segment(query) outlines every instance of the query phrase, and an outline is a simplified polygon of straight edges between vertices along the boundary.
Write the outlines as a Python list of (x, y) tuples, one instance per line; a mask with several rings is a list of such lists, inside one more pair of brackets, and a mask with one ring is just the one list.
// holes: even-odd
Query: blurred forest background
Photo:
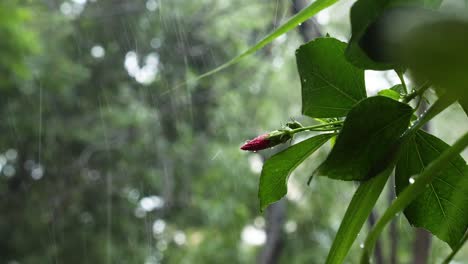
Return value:
[[(49, 263), (323, 263), (355, 187), (354, 183), (333, 181), (325, 178), (315, 179), (309, 188), (305, 183), (312, 170), (322, 161), (329, 146), (313, 155), (290, 179), (287, 198), (260, 213), (257, 198), (257, 187), (263, 159), (280, 149), (257, 153), (240, 152), (239, 147), (244, 141), (261, 133), (276, 129), (293, 117), (306, 124), (315, 122), (300, 116), (300, 86), (293, 53), (300, 44), (326, 33), (343, 40), (349, 37), (349, 8), (353, 1), (345, 0), (272, 43), (255, 55), (220, 73), (196, 82), (190, 80), (235, 56), (273, 30), (311, 1), (222, 0), (0, 0), (0, 7), (0, 222), (0, 263), (16, 264)], [(438, 263), (451, 251), (447, 245), (411, 228), (401, 214), (382, 238), (376, 252), (375, 263)], [(468, 127), (464, 114), (455, 106), (434, 120), (428, 129), (449, 143)], [(370, 94), (398, 82), (395, 74), (370, 72), (365, 75), (374, 88)], [(386, 208), (394, 193), (390, 189), (380, 200), (369, 224)], [(360, 234), (348, 259), (348, 263), (356, 263), (365, 234)], [(468, 263), (468, 248), (457, 255), (457, 263)], [(447, 1), (446, 8), (466, 8), (462, 1)]]

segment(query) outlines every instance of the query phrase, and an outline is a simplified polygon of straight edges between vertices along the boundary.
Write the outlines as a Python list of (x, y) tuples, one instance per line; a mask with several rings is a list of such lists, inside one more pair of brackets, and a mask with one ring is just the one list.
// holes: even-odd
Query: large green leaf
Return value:
[[(404, 211), (407, 218), (412, 225), (425, 228), (438, 237), (449, 244), (452, 248), (458, 245), (468, 227), (468, 169), (465, 162), (459, 154), (456, 158), (452, 159), (446, 168), (434, 176), (432, 182), (427, 186), (425, 191), (416, 198)], [(416, 180), (419, 173), (434, 160), (438, 158), (442, 152), (451, 147), (441, 140), (434, 136), (422, 131), (418, 131), (412, 139), (403, 147), (401, 156), (397, 164), (396, 173), (396, 188), (397, 194), (404, 190), (413, 180), (412, 175)]]
[(345, 180), (365, 180), (374, 176), (378, 173), (386, 166), (389, 157), (396, 149), (396, 144), (399, 138), (407, 128), (412, 114), (412, 108), (406, 104), (401, 103), (386, 97), (380, 96), (376, 96), (365, 99), (358, 104), (350, 111), (338, 136), (334, 147), (325, 161), (318, 169), (315, 174), (327, 176), (331, 178)]
[(381, 62), (369, 57), (369, 53), (380, 53), (380, 49), (384, 48), (376, 44), (385, 34), (384, 30), (379, 28), (379, 24), (376, 22), (387, 9), (405, 6), (417, 7), (436, 8), (441, 4), (442, 0), (358, 0), (352, 7), (350, 13), (352, 29), (352, 36), (346, 51), (346, 56), (348, 60), (356, 66), (364, 69), (385, 70), (396, 68), (398, 67), (394, 64)]
[(196, 79), (201, 79), (211, 75), (220, 71), (228, 67), (237, 63), (244, 58), (254, 53), (262, 48), (280, 36), (293, 29), (313, 16), (322, 10), (332, 5), (339, 0), (316, 0), (308, 6), (292, 17), (282, 25), (276, 29), (271, 33), (254, 45), (242, 53), (235, 57), (229, 61), (221, 65), (216, 68), (197, 77)]
[[(361, 263), (370, 263), (369, 257), (371, 254), (380, 234), (381, 234), (386, 225), (394, 218), (396, 214), (408, 207), (415, 199), (429, 187), (429, 185), (433, 180), (435, 175), (443, 171), (446, 167), (450, 165), (451, 161), (459, 155), (468, 145), (468, 132), (466, 132), (451, 146), (446, 149), (421, 172), (415, 181), (398, 194), (398, 196), (385, 211), (373, 227), (367, 236), (364, 245)], [(411, 129), (406, 136), (402, 137), (402, 145), (413, 136), (415, 132)], [(433, 105), (428, 111), (430, 112), (435, 106)], [(412, 127), (419, 127), (418, 124)]]
[(359, 187), (356, 191), (347, 209), (327, 257), (326, 264), (338, 263), (343, 263), (344, 260), (348, 252), (364, 224), (368, 218), (373, 208), (383, 189), (388, 178), (392, 171), (395, 162), (391, 162), (387, 168), (375, 177), (367, 181), (361, 183)]
[(263, 166), (260, 180), (259, 191), (260, 207), (262, 211), (268, 205), (277, 201), (287, 194), (287, 181), (290, 174), (293, 170), (309, 156), (331, 138), (335, 134), (323, 134), (308, 139), (292, 146), (285, 150), (274, 155), (265, 162)]
[(333, 38), (326, 37), (317, 39), (301, 46), (296, 52), (297, 64), (302, 86), (302, 110), (303, 114), (316, 118), (339, 117), (345, 116), (348, 112), (357, 102), (366, 97), (364, 77), (364, 71), (355, 67), (346, 60), (344, 56), (344, 51), (347, 44)]

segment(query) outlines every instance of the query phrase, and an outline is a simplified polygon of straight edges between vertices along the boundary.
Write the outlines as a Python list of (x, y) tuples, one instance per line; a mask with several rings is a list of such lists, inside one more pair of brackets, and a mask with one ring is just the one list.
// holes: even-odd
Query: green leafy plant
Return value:
[[(403, 211), (410, 224), (426, 229), (449, 245), (453, 250), (444, 263), (451, 259), (467, 240), (468, 216), (468, 171), (466, 162), (459, 154), (468, 146), (468, 131), (451, 146), (435, 136), (421, 130), (422, 126), (453, 103), (459, 102), (466, 111), (468, 98), (466, 93), (468, 65), (468, 53), (464, 47), (468, 41), (468, 23), (437, 11), (441, 0), (358, 0), (351, 9), (352, 36), (348, 44), (328, 36), (314, 40), (300, 47), (296, 53), (297, 64), (302, 90), (302, 113), (319, 121), (321, 125), (285, 127), (249, 141), (242, 149), (256, 151), (286, 142), (296, 134), (305, 131), (326, 131), (292, 146), (273, 156), (265, 162), (260, 178), (259, 197), (261, 210), (285, 196), (287, 192), (287, 180), (292, 171), (310, 155), (326, 142), (336, 137), (333, 147), (326, 159), (313, 174), (339, 180), (356, 181), (360, 183), (350, 203), (329, 253), (326, 263), (342, 263), (379, 197), (388, 178), (395, 172), (397, 197), (375, 225), (365, 240), (361, 262), (367, 264), (376, 241), (383, 229), (396, 214)], [(295, 23), (302, 21), (335, 2), (317, 0), (302, 12), (245, 53), (201, 77), (209, 75), (236, 62), (292, 28)], [(379, 92), (377, 96), (367, 97), (363, 71), (370, 70), (395, 70), (403, 83)], [(419, 103), (412, 106), (411, 102), (416, 98), (422, 98), (429, 89), (434, 89), (439, 97), (422, 116), (415, 117)], [(404, 73), (413, 78), (412, 87), (408, 87), (403, 78)]]

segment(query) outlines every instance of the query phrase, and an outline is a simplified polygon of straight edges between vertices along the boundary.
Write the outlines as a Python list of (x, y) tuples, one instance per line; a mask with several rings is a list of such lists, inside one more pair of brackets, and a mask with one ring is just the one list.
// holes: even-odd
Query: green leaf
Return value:
[(354, 195), (347, 209), (344, 217), (341, 223), (328, 255), (326, 262), (327, 264), (338, 263), (343, 263), (344, 260), (363, 225), (366, 221), (383, 189), (388, 178), (393, 169), (394, 162), (388, 168), (375, 177), (367, 181), (361, 183)]
[(379, 90), (378, 95), (379, 95), (387, 97), (397, 101), (401, 98), (400, 93), (397, 92), (393, 90), (389, 89), (385, 89), (380, 91)]
[(314, 174), (327, 176), (331, 178), (345, 180), (365, 180), (374, 176), (382, 170), (387, 164), (389, 155), (392, 154), (396, 147), (398, 139), (408, 127), (412, 112), (412, 108), (406, 104), (398, 102), (389, 98), (381, 96), (376, 96), (365, 99), (358, 104), (350, 111), (338, 136), (334, 147), (325, 161), (317, 170)]
[[(396, 214), (403, 210), (415, 199), (422, 193), (424, 192), (427, 187), (432, 181), (435, 175), (443, 170), (450, 165), (450, 161), (452, 160), (468, 146), (468, 132), (461, 137), (450, 147), (442, 152), (440, 156), (429, 164), (419, 175), (415, 182), (403, 190), (385, 211), (369, 233), (365, 241), (361, 261), (361, 263), (369, 263), (369, 257), (379, 236), (387, 224), (394, 218)], [(428, 111), (433, 111), (438, 110), (439, 106), (435, 107), (434, 104)], [(409, 140), (410, 138), (406, 136), (402, 137), (403, 141)], [(425, 115), (435, 116), (428, 112)], [(415, 134), (409, 133), (410, 137)], [(413, 127), (419, 127), (417, 125)]]
[(350, 12), (352, 29), (352, 36), (346, 51), (346, 58), (353, 64), (358, 67), (363, 69), (384, 70), (398, 68), (396, 64), (378, 62), (372, 59), (367, 55), (370, 53), (380, 53), (380, 49), (383, 49), (379, 45), (375, 45), (376, 41), (380, 40), (383, 34), (383, 30), (379, 29), (375, 23), (386, 10), (393, 7), (404, 6), (417, 6), (429, 8), (436, 8), (440, 6), (441, 0), (358, 0), (352, 7)]
[(352, 107), (358, 102), (366, 97), (364, 77), (364, 71), (355, 67), (345, 60), (344, 51), (346, 44), (334, 38), (326, 37), (317, 39), (301, 46), (296, 53), (297, 65), (301, 81), (302, 91), (302, 113), (311, 117), (325, 118), (330, 117), (340, 117), (345, 116)]
[[(432, 182), (426, 186), (426, 190), (408, 205), (404, 211), (407, 218), (412, 225), (425, 228), (442, 240), (446, 242), (453, 248), (457, 246), (468, 228), (468, 170), (466, 163), (459, 154), (449, 162), (445, 169), (438, 172), (433, 178)], [(438, 158), (442, 152), (449, 148), (450, 146), (436, 137), (420, 130), (415, 135), (403, 148), (402, 153), (398, 162), (395, 175), (396, 179), (396, 190), (398, 194), (404, 190), (413, 181), (418, 177), (410, 178), (417, 175), (434, 160)]]
[(331, 138), (336, 134), (323, 134), (321, 135), (315, 136), (292, 146), (285, 150), (276, 154), (270, 158), (264, 163), (260, 179), (259, 192), (260, 208), (262, 210), (270, 204), (280, 200), (287, 192), (287, 181), (291, 172), (309, 156)]
[(201, 75), (195, 79), (198, 80), (209, 76), (237, 63), (244, 58), (254, 53), (262, 48), (280, 36), (293, 29), (313, 16), (322, 10), (332, 5), (339, 0), (316, 0), (307, 7), (303, 9), (298, 13), (292, 17), (285, 23), (261, 40), (253, 46), (248, 49), (244, 52), (225, 63), (212, 70)]

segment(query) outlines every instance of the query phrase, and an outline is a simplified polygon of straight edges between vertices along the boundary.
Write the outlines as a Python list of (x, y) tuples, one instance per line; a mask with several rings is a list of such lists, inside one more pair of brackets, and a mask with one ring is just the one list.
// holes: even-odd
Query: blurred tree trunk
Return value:
[[(266, 232), (267, 238), (266, 243), (259, 257), (259, 263), (264, 264), (273, 264), (278, 263), (283, 247), (284, 240), (283, 239), (283, 227), (286, 217), (286, 202), (284, 199), (272, 205), (267, 209), (266, 216)], [(299, 32), (304, 41), (307, 42), (313, 39), (322, 36), (314, 19), (311, 18), (299, 26)], [(303, 0), (292, 0), (292, 11), (293, 15), (297, 13), (302, 9), (307, 6), (307, 1)], [(280, 149), (276, 150), (280, 152)]]
[[(374, 251), (375, 264), (383, 264), (385, 263), (382, 249), (381, 241), (379, 240), (377, 240)], [(375, 225), (377, 218), (377, 214), (375, 210), (372, 210), (370, 215), (369, 216), (368, 221), (370, 229), (371, 228)]]
[[(301, 35), (305, 43), (306, 42), (311, 41), (311, 40), (322, 36), (321, 32), (320, 31), (319, 26), (316, 21), (313, 17), (312, 18), (306, 21), (299, 26), (299, 32)], [(292, 3), (292, 8), (293, 14), (297, 14), (299, 11), (308, 6), (309, 1), (305, 0), (293, 0)]]
[[(418, 264), (424, 264), (428, 263), (429, 256), (430, 252), (431, 242), (431, 234), (427, 231), (423, 229), (419, 228), (415, 230), (415, 238), (413, 244), (413, 262), (411, 263)], [(427, 105), (424, 99), (420, 98), (422, 100), (419, 110), (418, 108), (419, 115), (425, 112), (427, 108)], [(429, 122), (421, 128), (427, 132), (430, 132), (430, 124)]]
[[(397, 255), (398, 247), (398, 235), (399, 237), (398, 231), (396, 218), (391, 221), (389, 232), (390, 242), (390, 264), (397, 264), (398, 259)], [(395, 190), (394, 192), (395, 181), (394, 177), (390, 177), (390, 182), (388, 190), (388, 201), (389, 205), (392, 203), (395, 198)]]
[(415, 239), (413, 243), (413, 262), (411, 263), (418, 264), (424, 264), (428, 263), (429, 256), (431, 244), (431, 234), (427, 231), (421, 228), (417, 228), (415, 232)]
[(273, 264), (278, 263), (280, 256), (282, 252), (284, 242), (283, 239), (283, 226), (285, 221), (286, 215), (286, 200), (281, 200), (276, 203), (269, 206), (266, 211), (266, 217), (267, 221), (266, 231), (267, 239), (264, 247), (261, 253), (259, 260), (259, 264)]

